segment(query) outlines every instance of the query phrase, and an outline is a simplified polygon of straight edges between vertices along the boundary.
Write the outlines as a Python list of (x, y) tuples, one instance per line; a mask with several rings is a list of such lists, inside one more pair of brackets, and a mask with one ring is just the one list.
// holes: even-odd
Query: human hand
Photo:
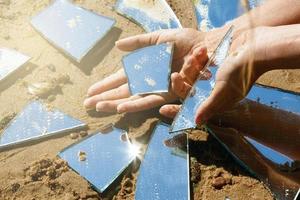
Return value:
[[(269, 28), (261, 27), (244, 33), (233, 42), (231, 52), (222, 65), (220, 66), (215, 78), (216, 82), (213, 90), (210, 96), (200, 106), (197, 111), (196, 118), (197, 124), (201, 124), (209, 119), (215, 114), (229, 109), (230, 108), (246, 96), (252, 86), (259, 76), (269, 69), (269, 68), (264, 65), (264, 61), (269, 59), (269, 57), (266, 53), (266, 48), (273, 42), (269, 39), (271, 32)], [(171, 118), (175, 117), (180, 108), (180, 105), (165, 105), (160, 110), (161, 114)], [(174, 93), (183, 98), (185, 98), (191, 87), (186, 87), (184, 83), (179, 81), (176, 83), (177, 87), (182, 89), (180, 93), (173, 88)]]
[[(207, 60), (207, 51), (204, 46), (206, 34), (193, 29), (178, 29), (176, 30), (165, 30), (134, 36), (117, 41), (116, 46), (121, 50), (128, 51), (132, 51), (136, 49), (151, 45), (168, 42), (174, 42), (174, 47), (172, 69), (173, 72), (178, 72), (171, 75), (171, 82), (174, 83), (176, 89), (176, 83), (183, 81), (186, 87), (191, 87)], [(165, 94), (153, 94), (140, 96), (140, 95), (131, 96), (128, 86), (127, 77), (122, 69), (101, 81), (96, 83), (89, 88), (87, 93), (88, 97), (84, 102), (84, 106), (91, 109), (96, 108), (97, 111), (108, 112), (116, 112), (120, 113), (129, 112), (135, 112), (148, 109), (159, 106), (163, 104), (175, 101), (178, 97), (172, 92)]]

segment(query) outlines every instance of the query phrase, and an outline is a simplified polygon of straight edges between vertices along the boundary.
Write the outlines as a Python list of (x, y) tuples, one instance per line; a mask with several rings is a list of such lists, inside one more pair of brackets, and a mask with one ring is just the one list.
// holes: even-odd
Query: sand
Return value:
[[(121, 58), (125, 53), (120, 51), (111, 45), (107, 47), (104, 55), (99, 57), (93, 62), (84, 62), (80, 65), (76, 64), (41, 37), (30, 25), (29, 20), (49, 4), (51, 0), (0, 0), (0, 46), (16, 49), (32, 57), (30, 63), (20, 70), (17, 75), (8, 79), (5, 83), (1, 83), (0, 92), (0, 114), (1, 126), (6, 124), (9, 118), (16, 113), (20, 112), (29, 101), (38, 97), (47, 104), (86, 122), (89, 126), (89, 133), (101, 128), (112, 122), (116, 123), (118, 127), (128, 130), (130, 135), (141, 142), (146, 143), (149, 135), (155, 123), (160, 117), (157, 108), (146, 112), (124, 115), (87, 112), (82, 105), (88, 87), (95, 82), (107, 76), (121, 68)], [(75, 141), (67, 134), (63, 137), (48, 140), (37, 144), (0, 153), (0, 199), (90, 199), (113, 198), (108, 196), (100, 197), (96, 192), (92, 190), (88, 183), (73, 171), (67, 167), (65, 163), (56, 157), (58, 152)], [(195, 199), (223, 199), (227, 196), (233, 199), (273, 199), (271, 193), (257, 180), (253, 178), (234, 162), (219, 144), (205, 133), (197, 130), (193, 135), (193, 141), (191, 145), (192, 167), (192, 179)], [(101, 14), (117, 19), (115, 35), (115, 39), (143, 33), (141, 28), (121, 16), (117, 15), (111, 8), (114, 3), (114, 0), (75, 0), (76, 3)], [(280, 70), (268, 74), (261, 78), (259, 82), (300, 92), (300, 70)], [(190, 0), (182, 1), (168, 0), (185, 27), (196, 27), (194, 15), (191, 10)], [(136, 179), (138, 171), (134, 172), (123, 177), (122, 182), (116, 188), (114, 199), (133, 199)], [(58, 89), (52, 85), (43, 95), (33, 95), (28, 92), (28, 85), (54, 80), (60, 76), (68, 76), (71, 80), (58, 85)]]

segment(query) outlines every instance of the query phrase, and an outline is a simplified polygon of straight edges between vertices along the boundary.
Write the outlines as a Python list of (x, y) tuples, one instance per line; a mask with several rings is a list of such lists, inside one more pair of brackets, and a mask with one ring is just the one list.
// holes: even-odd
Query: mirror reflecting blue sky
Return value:
[(93, 47), (98, 41), (100, 41), (113, 26), (116, 20), (110, 18), (99, 15), (95, 13), (74, 5), (68, 0), (56, 0), (53, 4), (41, 12), (31, 20), (31, 23), (35, 29), (45, 37), (51, 43), (79, 62)]

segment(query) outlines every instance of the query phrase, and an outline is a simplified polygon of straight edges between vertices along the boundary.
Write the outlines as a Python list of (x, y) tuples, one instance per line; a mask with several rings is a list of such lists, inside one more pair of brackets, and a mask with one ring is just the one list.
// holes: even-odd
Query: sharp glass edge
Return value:
[[(207, 69), (213, 62), (219, 49), (223, 43), (228, 37), (232, 37), (232, 33), (234, 26), (231, 26), (221, 40), (216, 48), (213, 52), (211, 56), (208, 61), (204, 67), (201, 71), (197, 81), (195, 83), (199, 80), (201, 76), (202, 74), (203, 76), (203, 71)], [(194, 84), (192, 88), (189, 93), (185, 99), (182, 104), (182, 106), (177, 114), (174, 119), (170, 129), (170, 133), (180, 132), (181, 131), (185, 131), (196, 128), (196, 126), (178, 130), (173, 130), (175, 124), (178, 119), (179, 115), (181, 114), (181, 110), (182, 110), (184, 105), (188, 98), (192, 95), (194, 90), (196, 86), (196, 84)]]

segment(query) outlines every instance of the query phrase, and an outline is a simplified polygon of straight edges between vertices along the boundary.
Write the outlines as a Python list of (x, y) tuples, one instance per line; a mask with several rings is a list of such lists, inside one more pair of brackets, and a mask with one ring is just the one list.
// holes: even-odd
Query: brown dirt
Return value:
[[(112, 46), (95, 62), (86, 62), (80, 66), (73, 62), (42, 38), (29, 24), (29, 19), (50, 4), (50, 0), (0, 0), (0, 45), (2, 46), (16, 49), (31, 56), (31, 62), (16, 76), (12, 77), (0, 86), (0, 116), (7, 116), (11, 113), (18, 113), (33, 97), (28, 93), (28, 89), (24, 86), (24, 82), (30, 84), (51, 79), (51, 77), (56, 77), (60, 74), (69, 76), (71, 82), (60, 87), (61, 92), (49, 95), (44, 99), (51, 107), (55, 107), (89, 124), (89, 133), (103, 127), (112, 122), (116, 123), (118, 127), (128, 130), (130, 135), (137, 138), (141, 142), (146, 143), (150, 132), (159, 117), (157, 109), (145, 112), (125, 115), (114, 115), (92, 112), (87, 113), (82, 105), (88, 87), (93, 83), (107, 76), (121, 68), (121, 57), (125, 54)], [(68, 136), (45, 141), (37, 144), (0, 153), (0, 199), (100, 199), (84, 179), (66, 167), (65, 163), (55, 158), (58, 152), (75, 141)], [(227, 196), (233, 199), (273, 199), (269, 191), (258, 181), (250, 176), (239, 167), (216, 141), (205, 133), (199, 131), (192, 134), (191, 154), (192, 158), (192, 178), (195, 199), (223, 199)], [(113, 0), (78, 0), (74, 2), (98, 13), (115, 18), (117, 30), (116, 38), (122, 38), (144, 32), (141, 28), (121, 16), (117, 15), (111, 8), (114, 2)], [(300, 70), (280, 70), (265, 75), (260, 81), (267, 84), (300, 92)], [(191, 11), (190, 1), (168, 0), (174, 9), (185, 27), (195, 27), (195, 21)], [(122, 182), (117, 189), (114, 199), (133, 199), (136, 179), (138, 171), (123, 177)], [(47, 100), (51, 95), (55, 96)]]

